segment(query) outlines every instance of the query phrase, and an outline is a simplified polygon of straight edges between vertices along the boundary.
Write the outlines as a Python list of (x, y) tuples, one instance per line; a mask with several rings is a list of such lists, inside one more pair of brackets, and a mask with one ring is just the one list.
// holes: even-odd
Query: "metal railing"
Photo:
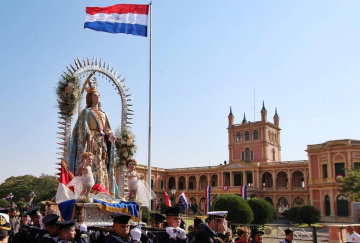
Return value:
[(236, 233), (236, 229), (240, 227), (246, 227), (251, 230), (252, 228), (256, 227), (264, 231), (264, 238), (268, 238), (283, 239), (285, 238), (285, 229), (291, 228), (294, 232), (294, 241), (298, 240), (307, 241), (311, 241), (317, 243), (316, 228), (315, 226), (309, 227), (299, 227), (291, 225), (286, 225), (268, 224), (264, 225), (250, 224), (236, 224), (232, 223), (231, 226), (233, 233), (237, 234)]

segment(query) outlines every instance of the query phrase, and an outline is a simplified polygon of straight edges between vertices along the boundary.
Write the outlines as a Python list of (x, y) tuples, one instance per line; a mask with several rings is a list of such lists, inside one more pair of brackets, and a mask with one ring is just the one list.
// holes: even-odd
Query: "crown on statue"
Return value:
[(94, 91), (97, 91), (97, 87), (98, 85), (96, 77), (94, 77), (92, 81), (90, 79), (92, 75), (90, 75), (84, 83), (83, 85), (83, 89), (88, 93), (90, 93)]

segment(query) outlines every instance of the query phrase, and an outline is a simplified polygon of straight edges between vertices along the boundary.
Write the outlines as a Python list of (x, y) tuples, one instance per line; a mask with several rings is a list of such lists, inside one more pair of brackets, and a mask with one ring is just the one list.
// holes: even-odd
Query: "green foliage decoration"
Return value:
[(129, 158), (133, 158), (136, 152), (137, 148), (136, 144), (135, 143), (135, 136), (130, 130), (117, 128), (115, 132), (115, 136), (117, 139), (116, 143), (115, 141), (116, 153), (116, 158), (115, 158), (117, 167), (118, 166), (122, 164), (123, 166)]
[(243, 224), (247, 224), (251, 223), (254, 219), (254, 215), (249, 205), (244, 199), (239, 196), (230, 194), (223, 194), (219, 196), (212, 202), (212, 207), (211, 207), (213, 211), (228, 211), (228, 213), (227, 220), (232, 222), (233, 223)]
[(76, 109), (78, 101), (80, 101), (82, 97), (82, 95), (80, 91), (80, 80), (69, 74), (64, 74), (58, 82), (58, 87), (57, 85), (56, 90), (58, 106), (63, 115), (67, 117), (70, 117), (75, 114)]
[(319, 222), (321, 219), (321, 213), (318, 209), (311, 205), (305, 205), (300, 208), (298, 212), (298, 216), (303, 223), (307, 223), (309, 227), (311, 224)]
[[(257, 198), (253, 198), (255, 199), (246, 200), (249, 205), (254, 215), (254, 220), (250, 223), (255, 224), (266, 224), (272, 222), (276, 220), (277, 216), (275, 208), (269, 203), (263, 199)], [(275, 217), (276, 214), (276, 218)]]

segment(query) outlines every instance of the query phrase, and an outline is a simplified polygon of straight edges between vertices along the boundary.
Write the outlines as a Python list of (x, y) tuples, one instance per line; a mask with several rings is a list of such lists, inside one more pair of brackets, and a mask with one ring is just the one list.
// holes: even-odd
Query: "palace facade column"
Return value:
[(207, 186), (211, 186), (211, 176), (209, 173), (207, 177), (207, 183), (208, 181)]
[(247, 185), (248, 181), (247, 183), (247, 172), (246, 171), (242, 171), (242, 185)]
[(228, 172), (230, 173), (230, 186), (233, 187), (234, 185), (234, 175), (232, 171)]
[(273, 183), (273, 190), (276, 190), (277, 187), (276, 182), (276, 175), (275, 171), (272, 171)]
[(186, 175), (185, 178), (185, 190), (188, 191), (189, 191), (189, 175)]

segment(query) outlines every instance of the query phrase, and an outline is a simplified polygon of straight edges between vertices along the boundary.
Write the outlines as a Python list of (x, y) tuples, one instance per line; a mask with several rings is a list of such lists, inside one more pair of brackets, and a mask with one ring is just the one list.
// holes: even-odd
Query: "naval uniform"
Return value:
[(220, 243), (224, 242), (225, 238), (225, 235), (216, 233), (210, 228), (208, 226), (198, 231), (195, 242), (198, 243), (214, 243), (212, 242)]

